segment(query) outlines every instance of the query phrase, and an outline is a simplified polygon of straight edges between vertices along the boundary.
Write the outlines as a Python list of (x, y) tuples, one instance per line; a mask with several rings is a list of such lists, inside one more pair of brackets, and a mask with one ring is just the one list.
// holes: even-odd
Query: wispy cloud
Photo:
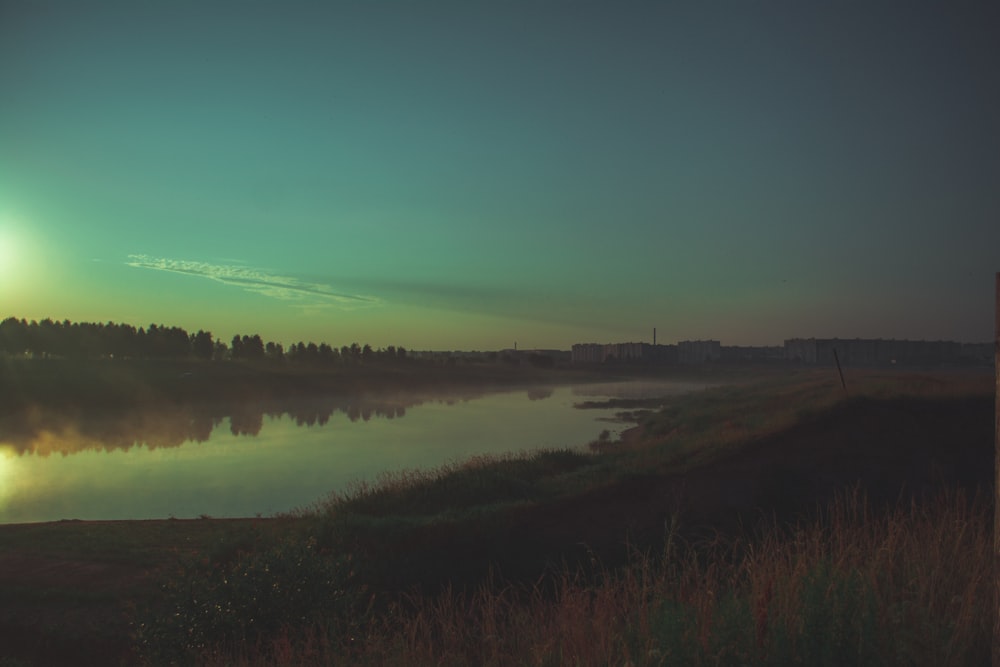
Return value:
[(291, 302), (304, 307), (314, 307), (322, 305), (336, 305), (343, 308), (353, 308), (377, 305), (382, 302), (376, 297), (342, 292), (327, 284), (306, 281), (291, 276), (274, 274), (261, 269), (243, 265), (221, 264), (155, 257), (143, 254), (129, 254), (126, 264), (131, 267), (176, 273), (208, 279), (276, 299)]

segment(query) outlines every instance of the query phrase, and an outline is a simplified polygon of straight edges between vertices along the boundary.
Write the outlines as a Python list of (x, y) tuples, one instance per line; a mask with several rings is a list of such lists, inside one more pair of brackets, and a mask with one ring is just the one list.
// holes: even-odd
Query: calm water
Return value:
[(373, 480), (384, 471), (431, 468), (475, 456), (544, 448), (584, 446), (606, 428), (614, 434), (631, 425), (611, 422), (615, 410), (573, 408), (574, 403), (613, 397), (665, 396), (701, 388), (690, 383), (622, 383), (539, 388), (474, 395), (388, 395), (235, 406), (185, 406), (166, 410), (97, 415), (35, 414), (5, 425), (0, 438), (0, 524), (68, 519), (118, 519), (263, 516), (307, 506), (359, 480)]

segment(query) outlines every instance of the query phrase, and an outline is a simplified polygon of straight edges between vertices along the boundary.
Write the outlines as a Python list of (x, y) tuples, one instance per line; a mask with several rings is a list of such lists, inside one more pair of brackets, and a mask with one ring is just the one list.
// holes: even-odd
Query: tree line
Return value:
[(329, 365), (397, 361), (408, 360), (407, 349), (397, 346), (375, 349), (370, 345), (354, 343), (337, 348), (326, 343), (298, 342), (285, 349), (281, 343), (263, 340), (258, 334), (233, 336), (229, 344), (203, 329), (191, 334), (181, 327), (152, 324), (144, 328), (121, 323), (58, 322), (47, 318), (37, 322), (9, 317), (0, 323), (0, 351), (14, 357), (89, 359), (151, 359), (174, 360), (191, 359), (214, 360), (263, 360), (320, 365)]

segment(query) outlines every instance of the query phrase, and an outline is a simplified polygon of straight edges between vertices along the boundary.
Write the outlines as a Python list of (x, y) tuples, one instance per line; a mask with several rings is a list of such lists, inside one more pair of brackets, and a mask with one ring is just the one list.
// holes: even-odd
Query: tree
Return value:
[(232, 359), (239, 359), (258, 360), (264, 358), (265, 354), (265, 346), (263, 341), (257, 333), (253, 335), (234, 335), (232, 343)]
[(338, 354), (337, 350), (326, 343), (321, 343), (319, 346), (319, 361), (325, 365), (333, 365), (337, 360)]
[(282, 344), (269, 341), (265, 347), (265, 354), (268, 359), (280, 362), (284, 360), (284, 350)]
[(11, 355), (19, 355), (23, 354), (27, 351), (28, 347), (27, 341), (28, 337), (28, 326), (26, 321), (22, 319), (20, 321), (13, 317), (10, 317), (0, 322), (0, 350)]
[(338, 364), (402, 361), (408, 358), (406, 348), (391, 345), (376, 350), (369, 344), (354, 343), (337, 348), (325, 343), (294, 343), (286, 352), (281, 344), (269, 341), (265, 344), (260, 335), (234, 335), (230, 346), (214, 338), (212, 332), (201, 329), (192, 335), (182, 328), (152, 323), (146, 328), (124, 324), (57, 321), (47, 318), (37, 322), (9, 317), (0, 321), (0, 353), (15, 356), (55, 357), (59, 358), (172, 359), (195, 358), (205, 360), (246, 359), (250, 360), (265, 359), (332, 366)]
[(32, 322), (30, 339), (32, 351), (35, 356), (40, 356), (44, 357), (52, 354), (57, 346), (56, 339), (55, 326), (51, 319), (46, 318), (37, 323)]
[(206, 360), (211, 360), (215, 350), (215, 346), (212, 334), (203, 330), (199, 330), (196, 334), (192, 335), (191, 342), (191, 350), (195, 357)]
[(265, 353), (265, 347), (260, 335), (255, 334), (252, 336), (244, 335), (242, 338), (242, 348), (241, 352), (244, 358), (256, 360), (264, 358)]

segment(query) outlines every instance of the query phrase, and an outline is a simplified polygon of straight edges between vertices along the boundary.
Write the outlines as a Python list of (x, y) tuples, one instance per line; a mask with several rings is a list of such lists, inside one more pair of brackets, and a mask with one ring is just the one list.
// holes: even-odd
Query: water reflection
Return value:
[[(324, 426), (340, 414), (352, 422), (405, 417), (407, 409), (432, 400), (450, 405), (482, 396), (483, 392), (433, 397), (413, 395), (346, 397), (328, 397), (304, 400), (205, 404), (169, 404), (126, 411), (102, 412), (35, 408), (0, 417), (0, 443), (18, 455), (31, 454), (46, 457), (54, 453), (65, 455), (86, 451), (125, 451), (142, 445), (150, 449), (177, 447), (187, 442), (205, 443), (227, 418), (232, 436), (259, 436), (266, 418), (273, 419), (288, 418), (299, 427)], [(550, 390), (529, 390), (531, 400), (552, 396)]]
[[(341, 415), (351, 422), (368, 422), (373, 419), (395, 419), (405, 417), (409, 409), (431, 401), (450, 406), (482, 397), (491, 392), (464, 390), (460, 393), (426, 394), (404, 393), (356, 396), (329, 396), (318, 398), (207, 404), (165, 404), (126, 411), (86, 411), (36, 407), (17, 413), (0, 416), (0, 445), (18, 455), (31, 454), (44, 457), (57, 453), (65, 456), (84, 451), (125, 451), (142, 446), (153, 449), (178, 447), (188, 442), (206, 443), (227, 419), (232, 436), (259, 436), (266, 419), (288, 418), (299, 427), (324, 426)], [(643, 398), (681, 393), (705, 386), (698, 384), (629, 381), (625, 382), (579, 385), (571, 387), (572, 394), (579, 396), (612, 396), (620, 398)], [(550, 386), (537, 386), (526, 389), (527, 399), (532, 402), (550, 399), (556, 390)]]
[(373, 480), (386, 471), (425, 469), (478, 456), (548, 448), (583, 447), (607, 427), (614, 409), (575, 409), (580, 396), (607, 397), (632, 392), (630, 387), (604, 385), (596, 387), (526, 388), (493, 392), (343, 396), (301, 401), (224, 404), (170, 404), (155, 409), (115, 412), (35, 410), (0, 417), (0, 523), (46, 521), (64, 518), (100, 519), (185, 518), (205, 514), (217, 517), (267, 515), (309, 505), (360, 480)]
[(554, 391), (552, 388), (546, 387), (544, 388), (537, 388), (529, 390), (527, 394), (528, 399), (532, 401), (543, 400), (549, 398), (553, 395)]

